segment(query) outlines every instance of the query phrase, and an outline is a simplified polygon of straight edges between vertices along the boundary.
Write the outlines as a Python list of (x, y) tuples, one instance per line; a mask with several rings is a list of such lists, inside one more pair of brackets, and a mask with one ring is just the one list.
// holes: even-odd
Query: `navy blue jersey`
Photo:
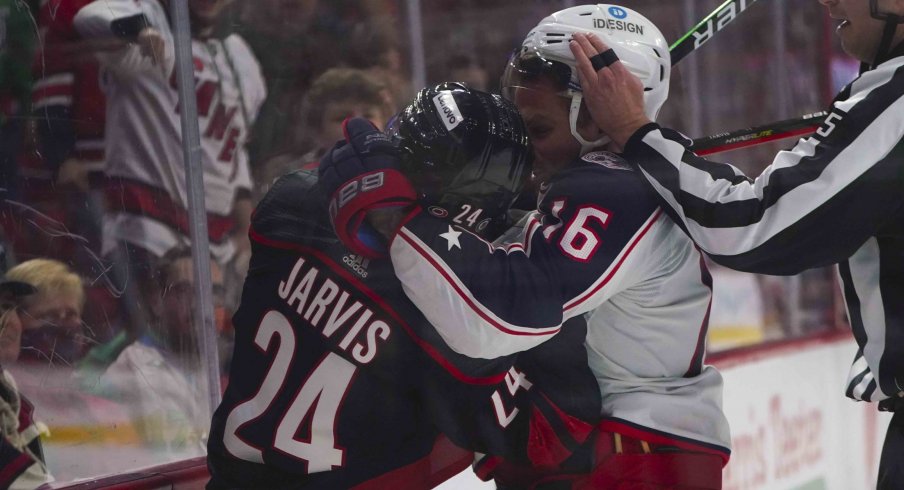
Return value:
[(587, 365), (580, 320), (575, 325), (575, 334), (538, 352), (525, 353), (516, 365), (513, 355), (484, 361), (454, 353), (404, 294), (388, 260), (367, 260), (347, 252), (332, 232), (314, 174), (301, 170), (279, 179), (254, 212), (251, 231), (253, 253), (240, 307), (234, 317), (236, 337), (229, 385), (213, 419), (208, 450), (213, 480), (221, 485), (299, 488), (346, 488), (427, 457), (440, 431), (467, 450), (493, 454), (518, 462), (582, 467), (590, 460), (570, 460), (600, 415), (600, 399), (596, 383)]
[(727, 460), (731, 435), (721, 407), (722, 378), (715, 369), (703, 363), (712, 287), (711, 278), (694, 244), (659, 207), (658, 199), (637, 171), (616, 154), (591, 151), (541, 185), (538, 209), (526, 217), (522, 228), (503, 243), (491, 243), (424, 212), (416, 213), (400, 230), (390, 246), (391, 260), (409, 298), (421, 309), (452, 350), (479, 359), (491, 359), (531, 349), (568, 332), (570, 319), (585, 317), (587, 324), (586, 342), (589, 366), (597, 379), (602, 398), (606, 428), (632, 434), (649, 441), (716, 453)]

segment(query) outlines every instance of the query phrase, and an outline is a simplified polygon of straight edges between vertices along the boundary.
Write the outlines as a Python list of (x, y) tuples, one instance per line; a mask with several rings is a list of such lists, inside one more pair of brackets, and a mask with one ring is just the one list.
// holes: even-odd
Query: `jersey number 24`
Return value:
[[(281, 416), (273, 440), (273, 447), (283, 453), (307, 462), (308, 473), (330, 470), (343, 464), (344, 451), (337, 447), (333, 430), (335, 420), (343, 399), (356, 371), (355, 365), (333, 353), (327, 353), (310, 373), (288, 408)], [(263, 449), (251, 445), (240, 437), (237, 432), (246, 424), (263, 415), (283, 388), (296, 345), (295, 334), (288, 320), (278, 311), (270, 311), (263, 317), (255, 336), (255, 344), (265, 353), (276, 336), (276, 354), (260, 388), (254, 397), (237, 405), (228, 416), (225, 428), (224, 445), (234, 457), (257, 463), (263, 463)], [(310, 438), (305, 440), (296, 439), (296, 432), (312, 410)]]

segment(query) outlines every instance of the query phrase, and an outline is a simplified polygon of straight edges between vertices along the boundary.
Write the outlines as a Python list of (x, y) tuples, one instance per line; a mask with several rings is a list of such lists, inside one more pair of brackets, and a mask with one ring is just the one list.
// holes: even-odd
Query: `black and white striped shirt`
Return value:
[(904, 394), (904, 43), (889, 60), (862, 74), (836, 97), (829, 115), (813, 136), (799, 141), (793, 149), (780, 152), (763, 174), (752, 180), (731, 165), (715, 163), (699, 158), (687, 149), (685, 137), (651, 123), (636, 132), (626, 146), (625, 159), (637, 165), (671, 210), (673, 217), (713, 260), (737, 270), (769, 274), (795, 274), (806, 269), (837, 263), (854, 335), (860, 347), (848, 381), (847, 396), (858, 400), (877, 401)]

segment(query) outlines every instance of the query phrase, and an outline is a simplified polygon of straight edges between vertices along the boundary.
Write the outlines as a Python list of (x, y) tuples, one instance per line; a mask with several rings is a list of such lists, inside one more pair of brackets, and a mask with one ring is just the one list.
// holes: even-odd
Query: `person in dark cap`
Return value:
[(23, 297), (35, 292), (35, 288), (29, 284), (23, 282), (8, 280), (4, 277), (0, 281), (0, 319), (0, 365), (15, 362), (18, 358), (21, 347), (22, 324), (18, 314), (19, 301)]
[[(9, 280), (0, 274), (0, 468), (5, 468), (0, 474), (0, 488), (35, 488), (44, 483), (52, 481), (45, 463), (39, 437), (42, 425), (33, 419), (34, 406), (19, 393), (17, 386), (11, 374), (3, 368), (3, 364), (15, 362), (21, 349), (22, 324), (18, 314), (21, 299), (37, 291), (33, 286), (24, 282)], [(0, 246), (0, 263), (5, 263), (4, 252)]]

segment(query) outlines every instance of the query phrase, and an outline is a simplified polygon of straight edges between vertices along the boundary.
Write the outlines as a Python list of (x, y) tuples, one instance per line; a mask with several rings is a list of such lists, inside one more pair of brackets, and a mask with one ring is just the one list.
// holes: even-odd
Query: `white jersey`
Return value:
[[(74, 25), (85, 38), (112, 37), (116, 23), (143, 15), (148, 24), (159, 31), (165, 41), (164, 56), (156, 62), (142, 54), (136, 44), (100, 57), (104, 70), (102, 79), (108, 99), (106, 143), (109, 210), (104, 222), (105, 252), (118, 241), (129, 241), (160, 256), (175, 245), (188, 243), (187, 200), (178, 95), (175, 82), (175, 61), (173, 36), (164, 7), (156, 0), (105, 0), (87, 5), (76, 15)], [(223, 263), (234, 253), (228, 236), (234, 225), (231, 215), (236, 196), (251, 189), (249, 165), (245, 144), (252, 124), (267, 94), (260, 68), (251, 50), (241, 37), (233, 34), (223, 39), (193, 39), (192, 48), (201, 141), (201, 161), (212, 253)]]
[(585, 344), (589, 365), (600, 386), (604, 422), (600, 427), (656, 443), (715, 453), (728, 460), (731, 435), (722, 408), (722, 378), (716, 369), (703, 363), (713, 283), (700, 254), (682, 231), (658, 207), (654, 194), (646, 188), (640, 176), (615, 155), (595, 151), (558, 174), (542, 189), (538, 210), (528, 216), (525, 227), (505, 245), (492, 245), (423, 212), (408, 221), (391, 244), (390, 254), (396, 272), (409, 296), (453, 350), (472, 357), (493, 358), (532, 348), (560, 332), (566, 319), (585, 314), (588, 326)]

